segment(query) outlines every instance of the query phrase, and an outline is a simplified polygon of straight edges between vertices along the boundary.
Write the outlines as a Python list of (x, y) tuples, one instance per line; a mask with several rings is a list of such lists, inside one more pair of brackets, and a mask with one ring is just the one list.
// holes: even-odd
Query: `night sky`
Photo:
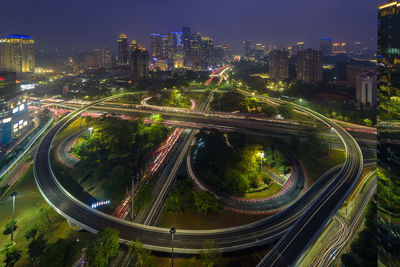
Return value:
[(130, 39), (135, 39), (148, 46), (149, 32), (166, 32), (179, 30), (184, 26), (190, 26), (195, 31), (211, 37), (218, 43), (226, 42), (237, 48), (241, 48), (241, 40), (246, 39), (265, 43), (269, 41), (281, 46), (287, 47), (289, 42), (306, 41), (306, 47), (319, 47), (319, 38), (330, 37), (339, 41), (358, 41), (367, 42), (376, 37), (377, 25), (377, 6), (386, 1), (366, 0), (196, 0), (51, 0), (5, 0), (1, 2), (0, 19), (0, 36), (12, 33), (30, 34), (34, 37), (39, 48), (70, 48), (77, 46), (82, 49), (109, 47), (114, 48), (118, 34), (125, 31)]

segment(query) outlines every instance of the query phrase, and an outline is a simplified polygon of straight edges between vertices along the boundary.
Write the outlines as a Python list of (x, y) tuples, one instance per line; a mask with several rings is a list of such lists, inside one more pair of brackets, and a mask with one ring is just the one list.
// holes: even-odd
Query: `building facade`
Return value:
[(128, 38), (126, 34), (120, 34), (120, 35), (117, 41), (118, 47), (118, 65), (121, 66), (128, 66), (129, 62), (129, 42)]
[(287, 51), (282, 50), (278, 50), (270, 53), (270, 65), (269, 63), (270, 78), (275, 79), (288, 79), (289, 77), (289, 52)]
[(149, 55), (148, 51), (143, 48), (135, 47), (134, 45), (131, 50), (131, 65), (133, 77), (134, 80), (137, 80), (142, 79), (148, 77), (149, 69)]
[(328, 56), (332, 54), (332, 39), (330, 38), (322, 38), (320, 41), (320, 50), (323, 54), (324, 56)]
[(22, 73), (27, 73), (35, 71), (35, 44), (34, 40), (31, 36), (25, 35), (15, 34), (11, 34), (4, 38), (0, 38), (0, 71), (8, 71)]
[(322, 73), (322, 55), (321, 51), (311, 50), (313, 49), (309, 49), (305, 51), (298, 51), (297, 56), (297, 80), (309, 83), (314, 82), (319, 82), (323, 80)]
[(356, 99), (358, 104), (360, 108), (367, 109), (371, 109), (375, 108), (376, 104), (377, 90), (377, 81), (376, 74), (372, 72), (364, 72), (357, 76), (356, 95)]
[(378, 106), (378, 162), (378, 218), (377, 223), (378, 229), (378, 255), (380, 262), (384, 262), (390, 266), (398, 266), (400, 263), (400, 224), (398, 219), (400, 215), (400, 115), (400, 9), (400, 2), (396, 1), (379, 7), (378, 26)]

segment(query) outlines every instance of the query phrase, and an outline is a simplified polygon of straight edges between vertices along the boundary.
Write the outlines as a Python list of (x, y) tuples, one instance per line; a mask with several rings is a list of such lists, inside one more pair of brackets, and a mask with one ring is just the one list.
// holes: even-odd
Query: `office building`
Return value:
[(252, 46), (252, 42), (249, 40), (244, 40), (243, 43), (243, 49), (244, 55), (245, 57), (249, 57), (251, 56)]
[(102, 49), (95, 49), (94, 52), (94, 68), (98, 69), (103, 68), (104, 63), (103, 62), (103, 53)]
[(304, 50), (305, 43), (302, 41), (299, 42), (298, 41), (295, 47), (295, 50), (296, 54), (301, 51), (305, 51)]
[(93, 53), (89, 53), (91, 54), (86, 54), (84, 58), (84, 64), (85, 68), (89, 68), (92, 69), (96, 67), (96, 61), (95, 54)]
[(390, 266), (398, 266), (400, 259), (400, 225), (399, 221), (400, 213), (400, 177), (399, 179), (400, 168), (400, 77), (400, 2), (392, 2), (379, 7), (378, 26), (378, 106), (378, 144), (377, 148), (378, 152), (378, 186), (377, 190), (378, 198), (377, 202), (378, 206), (377, 230), (378, 234), (378, 253), (379, 261)]
[(139, 48), (139, 46), (132, 46), (131, 49), (131, 65), (133, 77), (134, 80), (137, 80), (148, 77), (149, 65), (149, 54), (147, 50), (143, 48)]
[(330, 38), (323, 38), (321, 39), (320, 40), (320, 51), (322, 52), (323, 56), (328, 56), (332, 54), (332, 39)]
[(372, 72), (365, 72), (363, 73), (362, 73), (357, 76), (356, 95), (356, 99), (358, 104), (360, 108), (365, 109), (371, 109), (375, 108), (376, 104), (377, 90), (377, 81), (376, 74)]
[(337, 42), (332, 44), (332, 54), (346, 54), (347, 52), (347, 44), (346, 42), (342, 42), (342, 43)]
[(121, 66), (127, 66), (129, 62), (129, 41), (126, 34), (120, 34), (120, 35), (117, 41), (118, 45), (118, 65)]
[(0, 72), (0, 145), (5, 145), (7, 144), (24, 132), (30, 122), (30, 120), (27, 115), (28, 115), (28, 109), (24, 99), (18, 96), (19, 91), (17, 87), (16, 78), (16, 72)]
[(278, 50), (270, 53), (270, 62), (269, 64), (270, 78), (277, 79), (288, 79), (289, 77), (289, 52), (287, 51), (282, 50)]
[(164, 34), (162, 34), (152, 33), (150, 39), (151, 52), (151, 56), (155, 62), (156, 61), (167, 60), (168, 56), (167, 52), (168, 50), (168, 35)]
[(0, 38), (0, 71), (7, 71), (20, 73), (35, 72), (35, 43), (31, 36), (25, 35), (15, 34), (11, 34), (4, 38)]
[(182, 30), (182, 41), (184, 57), (184, 66), (187, 67), (191, 66), (191, 28), (189, 27), (183, 27)]
[(369, 67), (364, 65), (358, 64), (353, 64), (351, 65), (346, 65), (346, 81), (348, 86), (356, 87), (357, 83), (357, 77), (363, 73), (369, 71), (370, 69)]
[(103, 68), (109, 69), (112, 68), (112, 63), (113, 65), (112, 58), (112, 54), (111, 49), (107, 48), (106, 48), (102, 50), (103, 54)]
[(322, 81), (322, 55), (321, 51), (317, 51), (309, 49), (305, 51), (299, 51), (297, 54), (297, 80), (309, 83), (314, 82), (318, 82)]

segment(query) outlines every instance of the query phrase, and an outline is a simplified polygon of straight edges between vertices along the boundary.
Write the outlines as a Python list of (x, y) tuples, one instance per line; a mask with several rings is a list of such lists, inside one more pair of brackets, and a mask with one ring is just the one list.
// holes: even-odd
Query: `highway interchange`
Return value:
[[(346, 151), (346, 161), (343, 166), (334, 168), (321, 177), (316, 183), (291, 205), (279, 212), (265, 219), (246, 225), (224, 229), (204, 230), (188, 230), (178, 229), (174, 241), (175, 252), (185, 254), (198, 254), (204, 241), (211, 239), (219, 246), (222, 252), (231, 252), (251, 248), (263, 246), (280, 239), (278, 243), (262, 261), (259, 266), (289, 266), (294, 263), (304, 249), (308, 247), (324, 225), (332, 216), (340, 204), (350, 192), (360, 177), (363, 166), (363, 156), (360, 148), (352, 136), (336, 123), (313, 111), (299, 105), (294, 105), (295, 110), (306, 114), (323, 123), (340, 138)], [(78, 108), (54, 126), (46, 135), (40, 144), (35, 156), (34, 169), (35, 180), (42, 195), (52, 207), (72, 224), (94, 233), (105, 227), (111, 227), (119, 230), (122, 243), (139, 238), (148, 248), (156, 251), (169, 252), (171, 239), (168, 229), (130, 222), (106, 214), (91, 208), (87, 204), (80, 201), (64, 189), (55, 176), (50, 165), (50, 152), (53, 140), (58, 133), (72, 122), (80, 113), (89, 109), (123, 113), (154, 113), (155, 110), (136, 106), (124, 107), (105, 106), (105, 102), (120, 96), (112, 96), (92, 103), (86, 106), (70, 104), (67, 106)], [(198, 124), (213, 125), (220, 128), (238, 129), (264, 134), (281, 136), (285, 134), (297, 134), (300, 129), (307, 129), (304, 125), (294, 125), (276, 120), (249, 120), (228, 114), (217, 114), (201, 111), (191, 111), (158, 109), (156, 112), (184, 123), (188, 126), (193, 123)], [(262, 100), (279, 104), (285, 101), (258, 96)], [(150, 217), (155, 218), (160, 212), (158, 207)], [(159, 197), (166, 199), (169, 188)], [(181, 161), (187, 153), (177, 153), (179, 157), (183, 154)], [(153, 218), (144, 222), (151, 225)], [(190, 132), (188, 139), (194, 138)]]

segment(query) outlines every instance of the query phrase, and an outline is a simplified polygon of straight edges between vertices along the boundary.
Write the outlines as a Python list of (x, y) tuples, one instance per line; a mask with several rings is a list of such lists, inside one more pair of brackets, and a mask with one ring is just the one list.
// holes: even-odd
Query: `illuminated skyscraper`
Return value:
[(20, 72), (35, 72), (35, 48), (34, 41), (31, 36), (25, 35), (15, 34), (11, 34), (4, 38), (0, 38), (0, 70), (5, 71)]
[(270, 62), (269, 67), (270, 71), (270, 78), (277, 79), (288, 79), (289, 77), (289, 52), (287, 51), (281, 50), (277, 50), (270, 53)]
[(298, 51), (297, 56), (297, 80), (300, 80), (304, 82), (318, 82), (322, 81), (322, 52), (309, 49), (305, 51)]
[(347, 43), (343, 42), (341, 43), (333, 43), (332, 46), (332, 53), (335, 54), (346, 54), (347, 52)]
[(129, 41), (126, 34), (120, 34), (118, 41), (117, 39), (118, 47), (118, 65), (123, 66), (127, 66), (129, 61)]
[(324, 38), (320, 40), (320, 49), (324, 56), (328, 56), (332, 54), (332, 39), (330, 38)]
[(151, 57), (156, 61), (167, 60), (168, 56), (167, 54), (168, 48), (168, 35), (164, 34), (162, 34), (152, 33), (150, 38), (151, 52)]
[(387, 264), (387, 266), (399, 266), (400, 262), (400, 174), (400, 82), (400, 3), (393, 2), (379, 7), (378, 34), (378, 113), (378, 213), (378, 254), (380, 262)]

